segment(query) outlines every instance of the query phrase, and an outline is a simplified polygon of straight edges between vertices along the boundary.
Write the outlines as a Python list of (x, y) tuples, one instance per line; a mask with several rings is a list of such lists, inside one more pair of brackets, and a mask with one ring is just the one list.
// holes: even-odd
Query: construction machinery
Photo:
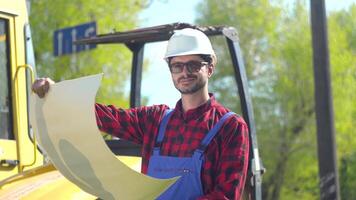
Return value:
[[(17, 3), (9, 1), (0, 1), (0, 199), (45, 199), (49, 198), (54, 199), (95, 199), (97, 198), (80, 190), (77, 186), (65, 179), (45, 157), (36, 143), (36, 139), (32, 131), (28, 112), (30, 86), (36, 75), (31, 36), (28, 20), (26, 4), (24, 0)], [(231, 58), (240, 99), (243, 116), (249, 126), (251, 146), (250, 153), (248, 188), (252, 188), (252, 199), (261, 199), (261, 176), (264, 170), (258, 152), (256, 132), (251, 100), (247, 87), (247, 79), (236, 30), (231, 27), (220, 26), (210, 27), (200, 27), (182, 23), (165, 25), (100, 35), (78, 41), (77, 44), (106, 44), (119, 43), (124, 44), (133, 52), (131, 81), (130, 106), (135, 107), (141, 105), (141, 84), (144, 46), (148, 43), (168, 40), (175, 30), (191, 27), (199, 29), (209, 36), (218, 36), (226, 38)], [(121, 140), (108, 140), (107, 144), (115, 154), (120, 154), (119, 158), (129, 166), (136, 169), (140, 169), (140, 146)]]
[[(36, 142), (35, 134), (32, 131), (29, 121), (29, 95), (31, 91), (31, 85), (36, 75), (32, 41), (27, 12), (26, 2), (24, 0), (15, 2), (9, 1), (0, 1), (0, 199), (47, 199), (50, 197), (52, 199), (97, 199), (97, 198), (85, 192), (62, 176), (46, 158), (42, 153)], [(119, 156), (119, 159), (136, 170), (140, 170), (140, 157)], [(125, 145), (121, 145), (121, 154), (124, 155), (126, 151)]]

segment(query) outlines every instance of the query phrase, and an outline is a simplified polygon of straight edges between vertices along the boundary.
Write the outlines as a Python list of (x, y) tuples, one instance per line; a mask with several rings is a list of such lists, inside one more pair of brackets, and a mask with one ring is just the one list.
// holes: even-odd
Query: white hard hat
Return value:
[(216, 55), (215, 54), (210, 41), (208, 37), (202, 32), (198, 30), (190, 28), (186, 28), (184, 29), (175, 31), (175, 32), (171, 37), (168, 42), (166, 53), (164, 58), (166, 59), (170, 57), (177, 56), (197, 54), (214, 55)]

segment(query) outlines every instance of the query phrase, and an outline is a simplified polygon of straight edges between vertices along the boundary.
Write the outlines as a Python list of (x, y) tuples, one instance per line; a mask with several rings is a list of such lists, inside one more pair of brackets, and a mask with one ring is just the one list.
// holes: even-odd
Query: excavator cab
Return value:
[(31, 36), (27, 16), (27, 10), (25, 2), (21, 4), (8, 1), (1, 1), (0, 8), (0, 180), (4, 179), (10, 176), (43, 164), (43, 157), (38, 150), (31, 131), (28, 118), (28, 94), (31, 81), (34, 76), (34, 63)]

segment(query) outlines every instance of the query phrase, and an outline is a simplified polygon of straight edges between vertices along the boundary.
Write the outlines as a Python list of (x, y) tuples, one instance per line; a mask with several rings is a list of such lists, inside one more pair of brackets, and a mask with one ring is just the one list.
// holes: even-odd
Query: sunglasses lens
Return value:
[(189, 61), (191, 62), (187, 62), (186, 64), (188, 72), (193, 73), (193, 72), (197, 72), (201, 69), (202, 65), (202, 63), (201, 62), (193, 61)]
[(185, 64), (183, 63), (174, 63), (170, 65), (170, 71), (173, 73), (181, 73), (183, 70)]
[(169, 64), (170, 71), (173, 73), (181, 73), (183, 70), (185, 65), (187, 70), (190, 73), (195, 73), (200, 71), (201, 67), (207, 64), (206, 62), (194, 61), (190, 61), (186, 63), (179, 63), (181, 62)]

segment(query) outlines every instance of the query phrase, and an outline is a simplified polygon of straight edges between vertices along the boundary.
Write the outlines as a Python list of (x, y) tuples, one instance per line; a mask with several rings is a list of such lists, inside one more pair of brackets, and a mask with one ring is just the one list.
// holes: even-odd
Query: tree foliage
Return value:
[(356, 97), (355, 93), (356, 89), (356, 9), (356, 2), (346, 10), (331, 13), (329, 17), (329, 37), (332, 81), (335, 119), (335, 124), (337, 144), (337, 149), (340, 181), (341, 197), (344, 199), (356, 199), (356, 178), (356, 152), (355, 148), (356, 142), (355, 136), (356, 104)]
[(71, 55), (66, 55), (58, 57), (53, 57), (53, 35), (55, 30), (93, 21), (97, 22), (97, 34), (101, 34), (115, 31), (125, 31), (136, 27), (138, 22), (138, 14), (147, 1), (103, 0), (57, 0), (55, 1), (32, 1), (31, 5), (30, 20), (32, 29), (38, 73), (40, 77), (50, 77), (57, 81), (74, 78), (82, 76), (100, 73), (104, 72), (104, 77), (97, 98), (98, 101), (103, 101), (109, 104), (114, 104), (120, 106), (127, 106), (128, 102), (124, 95), (124, 90), (125, 82), (130, 76), (131, 53), (124, 45), (105, 45), (104, 47), (99, 45), (96, 49)]
[[(304, 1), (295, 1), (292, 5), (286, 1), (248, 0), (236, 0), (226, 1), (208, 0), (201, 3), (198, 9), (200, 14), (197, 23), (207, 25), (228, 25), (237, 28), (244, 59), (248, 74), (250, 90), (253, 99), (259, 145), (263, 161), (267, 169), (267, 173), (264, 177), (263, 193), (264, 199), (319, 199), (316, 129), (314, 109), (314, 92), (311, 36), (309, 11)], [(348, 10), (333, 13), (329, 16), (330, 54), (333, 85), (336, 133), (338, 147), (339, 165), (345, 170), (341, 171), (341, 183), (343, 190), (343, 198), (353, 194), (351, 189), (356, 187), (355, 182), (349, 177), (355, 177), (354, 169), (355, 155), (354, 147), (356, 140), (351, 133), (355, 130), (355, 107), (356, 98), (355, 93), (356, 89), (355, 40), (355, 5)], [(218, 96), (219, 100), (233, 109), (238, 110), (239, 104), (236, 100), (236, 89), (230, 86), (234, 85), (233, 73), (229, 59), (223, 52), (227, 52), (224, 41), (213, 41), (218, 54), (218, 64), (214, 78), (210, 84), (213, 91)]]

